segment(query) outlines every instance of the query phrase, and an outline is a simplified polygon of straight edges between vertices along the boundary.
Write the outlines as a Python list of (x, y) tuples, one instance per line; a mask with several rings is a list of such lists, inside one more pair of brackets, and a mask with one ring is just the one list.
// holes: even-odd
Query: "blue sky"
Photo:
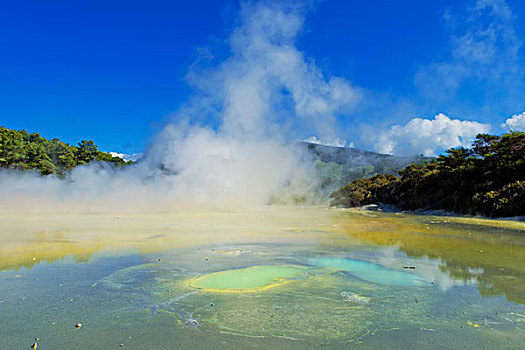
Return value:
[[(339, 137), (359, 147), (390, 153), (418, 153), (433, 154), (460, 141), (466, 143), (479, 131), (503, 132), (502, 124), (509, 120), (515, 130), (525, 126), (525, 62), (522, 44), (525, 39), (525, 2), (496, 0), (459, 1), (377, 1), (325, 0), (314, 4), (300, 14), (304, 21), (293, 41), (296, 50), (328, 80), (335, 76), (359, 91), (360, 98), (349, 108), (334, 109), (332, 131), (304, 127), (301, 136)], [(125, 1), (92, 1), (84, 3), (67, 1), (30, 1), (5, 3), (0, 14), (0, 125), (39, 133), (46, 138), (56, 137), (73, 144), (83, 139), (93, 139), (101, 150), (129, 153), (140, 152), (165, 123), (171, 120), (184, 103), (195, 96), (196, 83), (191, 74), (197, 66), (219, 66), (233, 54), (230, 40), (235, 29), (242, 25), (239, 1), (166, 1), (133, 2)], [(206, 116), (191, 116), (213, 126), (218, 123)], [(202, 55), (213, 57), (203, 64)]]

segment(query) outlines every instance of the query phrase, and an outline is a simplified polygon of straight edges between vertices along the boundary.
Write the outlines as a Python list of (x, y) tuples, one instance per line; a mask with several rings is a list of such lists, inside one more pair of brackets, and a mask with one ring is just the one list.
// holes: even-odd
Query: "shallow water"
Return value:
[[(389, 285), (394, 286), (428, 286), (435, 283), (432, 281), (425, 281), (424, 277), (402, 271), (398, 271), (386, 268), (380, 265), (365, 261), (347, 258), (327, 257), (310, 258), (308, 261), (315, 266), (324, 267), (340, 271), (346, 271), (352, 276), (372, 283)], [(411, 269), (416, 267), (410, 267)]]
[(477, 219), (402, 215), (305, 208), (269, 207), (247, 212), (200, 213), (165, 215), (25, 215), (0, 217), (0, 349), (28, 349), (38, 336), (38, 349), (75, 349), (272, 348), (286, 349), (361, 348), (419, 349), (424, 348), (519, 349), (525, 336), (525, 227), (523, 223), (491, 221)]
[(306, 269), (294, 266), (272, 265), (264, 265), (262, 266), (256, 266), (240, 269), (232, 269), (206, 274), (192, 280), (189, 285), (190, 287), (201, 291), (222, 293), (227, 292), (253, 292), (262, 291), (271, 288), (280, 286), (285, 283), (293, 281), (292, 277), (295, 277)]

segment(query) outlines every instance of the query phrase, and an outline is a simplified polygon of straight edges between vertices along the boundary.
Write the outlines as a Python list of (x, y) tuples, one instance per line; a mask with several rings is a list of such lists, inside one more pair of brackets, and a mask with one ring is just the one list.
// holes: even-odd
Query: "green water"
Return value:
[(257, 266), (241, 269), (228, 270), (204, 275), (191, 282), (190, 286), (197, 289), (221, 292), (246, 292), (264, 290), (270, 287), (276, 287), (290, 280), (290, 278), (295, 277), (305, 270), (295, 267), (274, 265), (272, 266)]
[(100, 215), (1, 217), (0, 234), (0, 349), (27, 349), (38, 338), (38, 349), (268, 349), (384, 349), (458, 348), (467, 349), (519, 349), (525, 334), (525, 225), (518, 223), (449, 218), (337, 211), (315, 208), (263, 208), (249, 213), (212, 213), (146, 216)]

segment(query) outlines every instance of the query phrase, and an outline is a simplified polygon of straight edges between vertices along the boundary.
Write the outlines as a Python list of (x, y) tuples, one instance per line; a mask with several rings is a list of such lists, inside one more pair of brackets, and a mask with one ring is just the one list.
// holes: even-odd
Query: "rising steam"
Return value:
[(336, 126), (335, 115), (351, 111), (361, 98), (360, 90), (341, 78), (326, 78), (315, 65), (296, 48), (295, 40), (302, 31), (306, 7), (300, 5), (264, 4), (246, 3), (241, 5), (239, 24), (228, 39), (231, 55), (221, 62), (211, 65), (203, 59), (192, 66), (188, 74), (188, 80), (195, 89), (195, 95), (173, 116), (173, 122), (165, 127), (147, 148), (141, 161), (130, 167), (115, 169), (103, 164), (92, 164), (76, 168), (64, 181), (52, 176), (41, 177), (31, 173), (0, 172), (0, 206), (1, 210), (32, 211), (165, 211), (198, 208), (227, 208), (251, 205), (262, 205), (272, 202), (287, 203), (292, 201), (308, 199), (310, 189), (315, 185), (315, 175), (291, 141), (313, 135), (330, 136)]

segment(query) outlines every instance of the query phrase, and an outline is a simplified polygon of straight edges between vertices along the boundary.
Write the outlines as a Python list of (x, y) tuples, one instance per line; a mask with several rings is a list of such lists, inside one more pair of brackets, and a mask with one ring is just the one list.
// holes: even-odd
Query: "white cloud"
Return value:
[(143, 156), (143, 153), (138, 153), (130, 154), (132, 155), (122, 153), (114, 152), (109, 152), (109, 153), (111, 156), (120, 158), (124, 160), (125, 161), (130, 161), (130, 160), (135, 162)]
[(374, 146), (377, 151), (382, 153), (408, 155), (409, 154), (423, 154), (426, 156), (434, 156), (444, 150), (449, 148), (458, 147), (469, 147), (477, 134), (490, 132), (490, 125), (481, 123), (450, 118), (444, 114), (437, 114), (434, 119), (427, 119), (417, 118), (411, 119), (405, 126), (395, 125), (379, 134)]
[(505, 129), (511, 131), (509, 130), (516, 131), (525, 131), (525, 112), (523, 112), (523, 113), (515, 115), (508, 119), (506, 121), (502, 126)]

